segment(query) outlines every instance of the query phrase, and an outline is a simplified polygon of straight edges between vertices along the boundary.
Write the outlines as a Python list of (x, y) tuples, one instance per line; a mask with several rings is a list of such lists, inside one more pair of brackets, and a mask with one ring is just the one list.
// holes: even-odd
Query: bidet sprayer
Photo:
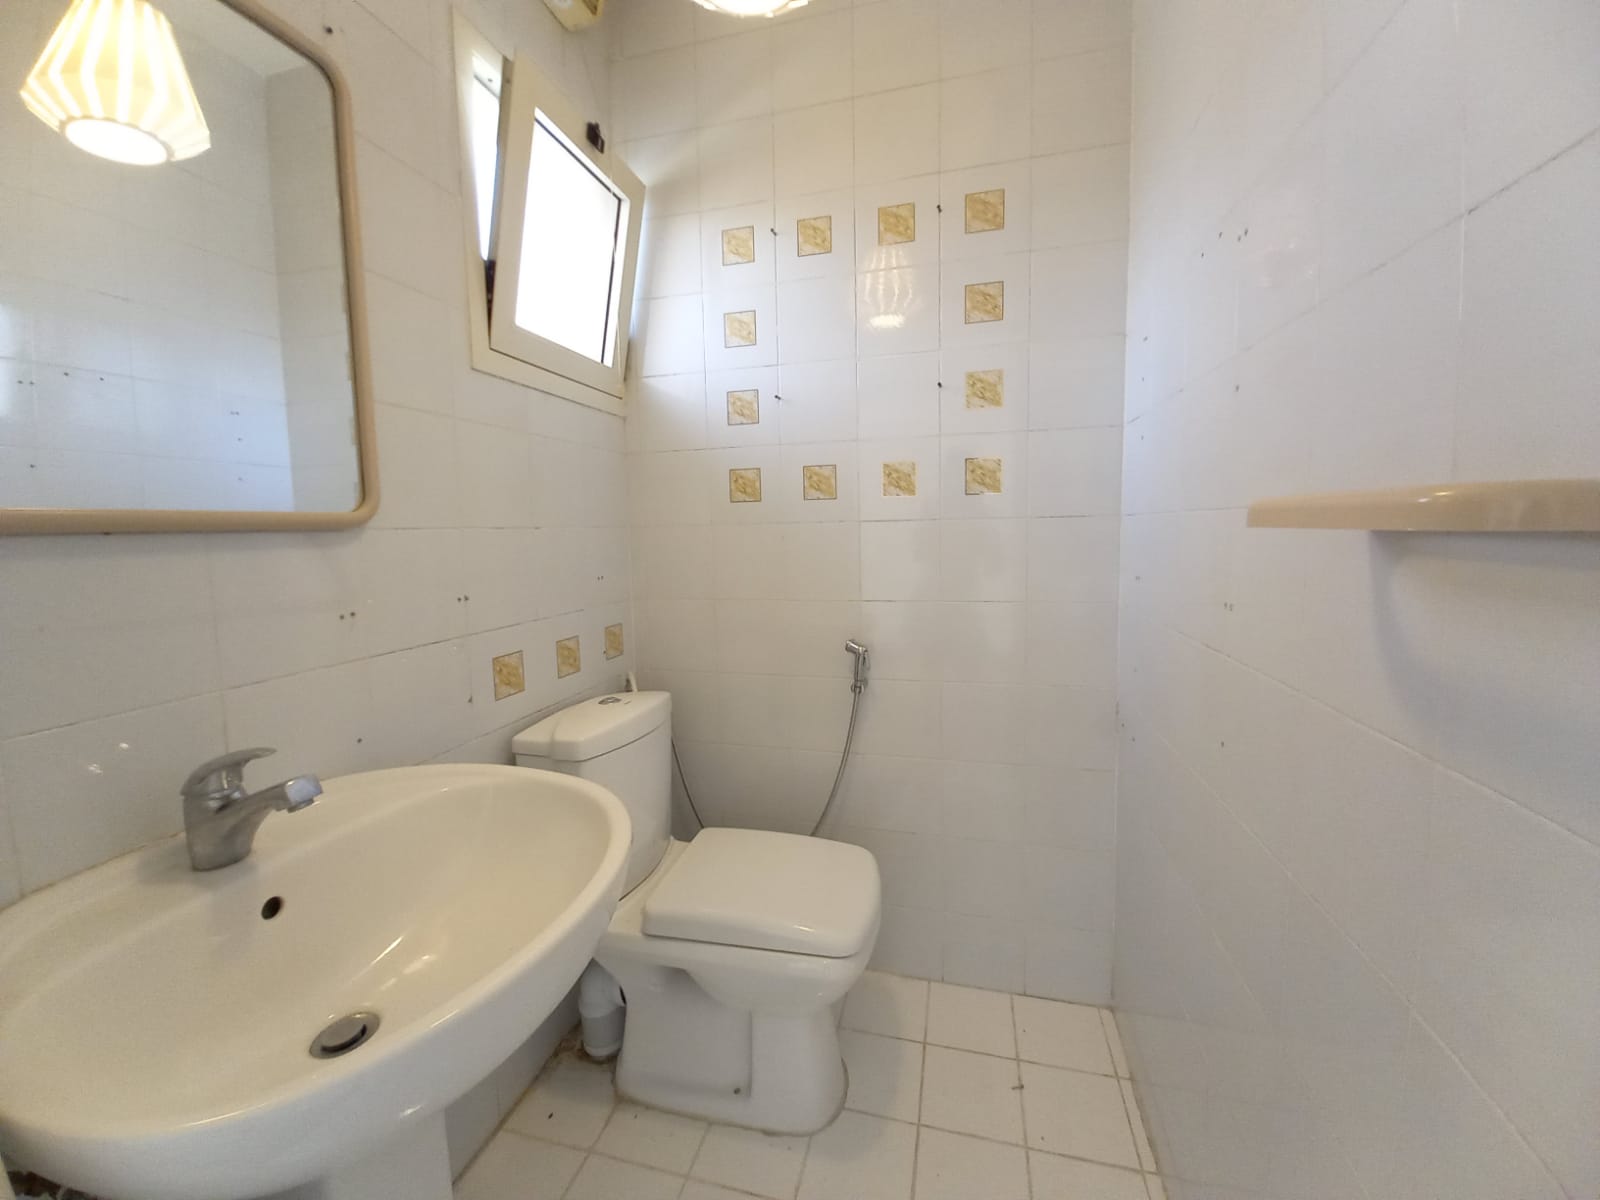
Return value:
[(855, 657), (851, 689), (853, 693), (859, 694), (866, 689), (869, 670), (869, 650), (867, 646), (851, 638), (845, 644), (846, 650)]

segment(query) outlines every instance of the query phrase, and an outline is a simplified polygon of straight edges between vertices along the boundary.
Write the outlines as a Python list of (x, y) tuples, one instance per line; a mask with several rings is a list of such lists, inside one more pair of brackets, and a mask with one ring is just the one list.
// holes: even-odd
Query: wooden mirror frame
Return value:
[(351, 378), (361, 490), (360, 503), (350, 511), (299, 512), (243, 510), (0, 508), (0, 534), (53, 534), (323, 530), (349, 528), (367, 523), (376, 513), (379, 501), (378, 461), (367, 327), (364, 270), (360, 247), (360, 223), (355, 175), (355, 135), (348, 85), (339, 67), (308, 37), (254, 0), (216, 0), (291, 48), (315, 65), (329, 84), (334, 113), (334, 134), (346, 296)]

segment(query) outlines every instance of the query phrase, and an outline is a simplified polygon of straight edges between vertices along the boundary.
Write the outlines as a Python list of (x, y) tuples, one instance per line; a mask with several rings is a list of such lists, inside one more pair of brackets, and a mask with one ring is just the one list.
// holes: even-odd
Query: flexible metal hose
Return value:
[[(816, 836), (826, 820), (837, 798), (850, 756), (861, 697), (866, 687), (865, 678), (858, 678), (852, 684), (852, 707), (838, 770), (823, 809), (808, 836)], [(706, 828), (705, 823), (694, 802), (678, 752), (675, 739), (671, 743), (673, 759), (684, 793), (685, 798), (699, 827)]]

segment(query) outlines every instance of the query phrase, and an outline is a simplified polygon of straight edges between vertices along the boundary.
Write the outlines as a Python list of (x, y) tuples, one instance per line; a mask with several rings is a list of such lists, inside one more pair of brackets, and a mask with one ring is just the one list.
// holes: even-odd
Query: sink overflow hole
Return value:
[(263, 903), (260, 912), (261, 917), (266, 920), (270, 920), (276, 917), (281, 911), (284, 903), (281, 897), (273, 896)]
[(347, 1053), (363, 1044), (375, 1033), (380, 1023), (379, 1015), (371, 1012), (357, 1012), (337, 1019), (324, 1028), (312, 1041), (309, 1051), (312, 1056), (318, 1058), (333, 1058)]

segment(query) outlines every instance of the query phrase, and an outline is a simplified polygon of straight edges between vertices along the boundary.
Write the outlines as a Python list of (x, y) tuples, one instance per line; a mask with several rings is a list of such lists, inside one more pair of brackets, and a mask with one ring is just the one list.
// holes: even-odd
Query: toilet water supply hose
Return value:
[[(851, 686), (852, 700), (850, 715), (838, 769), (826, 801), (820, 814), (808, 836), (816, 836), (829, 816), (838, 795), (850, 756), (861, 699), (867, 685), (869, 669), (869, 651), (866, 645), (853, 638), (845, 642), (845, 648), (854, 658)], [(674, 738), (671, 745), (673, 760), (690, 809), (699, 827), (705, 828), (706, 824), (694, 802)], [(628, 690), (639, 690), (633, 674), (628, 672)]]

